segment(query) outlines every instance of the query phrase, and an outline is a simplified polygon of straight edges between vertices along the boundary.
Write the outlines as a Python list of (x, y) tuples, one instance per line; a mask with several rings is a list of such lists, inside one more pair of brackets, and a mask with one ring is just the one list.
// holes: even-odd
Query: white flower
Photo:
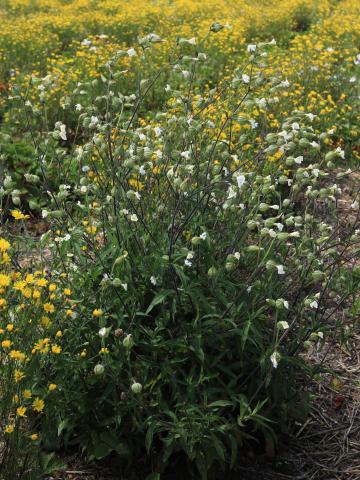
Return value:
[(91, 168), (87, 165), (85, 165), (82, 167), (82, 171), (85, 173), (87, 173), (90, 169)]
[(309, 306), (314, 309), (317, 309), (318, 307), (318, 302), (315, 300), (311, 302)]
[(130, 217), (130, 220), (133, 222), (137, 222), (138, 220), (138, 218), (136, 214), (132, 214)]
[(157, 127), (154, 128), (155, 135), (158, 137), (162, 134), (162, 128), (161, 128), (157, 126)]
[(283, 300), (283, 304), (286, 309), (289, 309), (289, 302), (287, 300)]
[(355, 201), (351, 204), (351, 208), (357, 210), (359, 207), (359, 203), (357, 200)]
[(86, 193), (88, 189), (87, 190), (87, 186), (81, 186), (80, 190), (82, 193)]
[(192, 262), (186, 259), (185, 258), (184, 264), (189, 267), (193, 266), (192, 265)]
[(146, 176), (146, 171), (143, 165), (141, 167), (140, 165), (139, 171), (140, 175), (144, 176), (145, 174)]
[(300, 128), (300, 126), (298, 122), (293, 122), (291, 126), (293, 130), (299, 130)]
[(266, 99), (264, 98), (259, 99), (261, 100), (257, 100), (257, 105), (258, 103), (259, 108), (264, 109), (266, 108)]
[(335, 150), (339, 155), (342, 159), (345, 159), (345, 154), (344, 149), (343, 151), (340, 147), (336, 147), (338, 148)]
[(42, 218), (47, 218), (49, 214), (49, 211), (48, 211), (44, 209), (43, 211), (42, 209)]
[(304, 114), (311, 120), (309, 121), (313, 121), (313, 119), (314, 119), (316, 115), (315, 115), (311, 113), (306, 113), (308, 114)]
[(247, 84), (250, 83), (250, 76), (246, 74), (243, 74), (242, 76), (242, 80), (245, 81), (243, 82)]
[(277, 368), (279, 362), (281, 358), (280, 354), (276, 351), (274, 351), (270, 357), (270, 360), (274, 368)]
[(309, 144), (314, 148), (317, 149), (321, 148), (320, 147), (320, 146), (317, 142), (313, 141)]
[(284, 330), (289, 329), (289, 325), (288, 322), (284, 321), (279, 321), (277, 324), (277, 328), (279, 328), (280, 330), (280, 328)]
[(230, 186), (227, 191), (228, 197), (226, 198), (231, 199), (235, 197), (236, 197), (237, 194), (233, 186)]
[(185, 160), (189, 160), (190, 156), (190, 153), (192, 153), (188, 150), (186, 151), (181, 152), (181, 157), (187, 159)]
[(278, 274), (281, 275), (285, 274), (284, 266), (282, 265), (276, 265), (277, 271)]
[(91, 40), (88, 39), (84, 39), (81, 43), (81, 45), (86, 46), (92, 45), (91, 44)]
[(155, 286), (157, 285), (157, 280), (155, 276), (151, 276), (150, 279), (151, 284)]
[(274, 225), (277, 227), (280, 232), (283, 231), (284, 225), (281, 223), (275, 223)]
[(186, 42), (192, 45), (196, 45), (196, 39), (197, 38), (193, 37)]
[(319, 169), (315, 168), (312, 170), (313, 175), (317, 178), (319, 175), (319, 171), (320, 173)]
[(258, 126), (258, 122), (254, 121), (256, 120), (250, 119), (249, 122), (250, 120), (250, 124), (252, 129), (256, 129)]
[(274, 229), (269, 229), (269, 233), (268, 231), (270, 237), (272, 238), (276, 238), (277, 236), (277, 235)]
[(240, 176), (236, 176), (237, 184), (240, 189), (244, 184), (246, 180), (244, 175), (238, 175)]
[(137, 53), (135, 49), (133, 48), (131, 48), (127, 50), (127, 53), (129, 57), (137, 56)]
[(303, 156), (299, 156), (294, 159), (294, 160), (296, 164), (300, 165), (303, 161)]
[(126, 283), (121, 283), (122, 288), (126, 291), (128, 290), (128, 284)]
[(60, 127), (60, 138), (65, 141), (67, 140), (66, 130), (66, 126), (63, 124), (61, 124)]
[(285, 87), (286, 88), (290, 86), (290, 82), (286, 79), (285, 81), (281, 81), (281, 86)]
[(200, 237), (202, 240), (206, 240), (207, 236), (207, 232), (202, 232), (204, 233), (200, 234)]
[(240, 258), (240, 252), (235, 252), (234, 255), (234, 256), (238, 261)]
[(181, 72), (184, 78), (186, 79), (190, 76), (190, 72), (186, 70), (182, 70)]
[(247, 47), (247, 52), (255, 52), (257, 47), (257, 45), (255, 44), (249, 44)]
[(99, 331), (98, 333), (101, 338), (104, 338), (106, 336), (107, 332), (107, 331), (106, 327), (102, 327)]
[(280, 209), (279, 205), (271, 205), (269, 208), (276, 210), (279, 210)]

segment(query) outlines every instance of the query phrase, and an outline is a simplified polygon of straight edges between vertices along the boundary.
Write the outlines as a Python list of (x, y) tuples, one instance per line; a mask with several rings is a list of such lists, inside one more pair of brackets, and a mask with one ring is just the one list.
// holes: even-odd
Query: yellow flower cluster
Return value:
[[(9, 266), (11, 245), (9, 241), (0, 237), (0, 255), (2, 266), (0, 270), (0, 370), (3, 381), (3, 386), (0, 397), (2, 423), (5, 423), (4, 432), (11, 435), (16, 429), (21, 429), (21, 419), (25, 418), (29, 420), (37, 414), (41, 414), (46, 407), (46, 396), (57, 390), (57, 384), (53, 382), (47, 384), (42, 387), (37, 385), (34, 392), (34, 366), (37, 361), (37, 355), (59, 355), (62, 351), (61, 341), (62, 333), (53, 322), (52, 315), (57, 311), (57, 302), (61, 308), (68, 303), (71, 292), (70, 288), (60, 289), (56, 283), (49, 283), (47, 271), (38, 271), (31, 273), (16, 271)], [(38, 434), (32, 433), (29, 438), (33, 441), (38, 440)], [(10, 405), (6, 404), (6, 397), (10, 398)]]

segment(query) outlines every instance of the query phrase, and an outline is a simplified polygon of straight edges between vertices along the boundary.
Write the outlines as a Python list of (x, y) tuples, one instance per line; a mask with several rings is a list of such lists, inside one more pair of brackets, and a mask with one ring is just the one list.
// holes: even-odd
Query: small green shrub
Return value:
[[(336, 159), (345, 155), (341, 149), (326, 151), (326, 140), (332, 133), (316, 131), (312, 112), (294, 111), (286, 118), (278, 131), (267, 131), (267, 116), (278, 101), (276, 94), (283, 86), (280, 79), (265, 77), (263, 62), (270, 43), (249, 47), (248, 62), (234, 72), (232, 79), (201, 96), (194, 86), (198, 64), (207, 60), (193, 45), (192, 57), (181, 54), (193, 41), (179, 41), (180, 55), (152, 79), (139, 79), (137, 91), (125, 94), (117, 89), (118, 73), (115, 62), (108, 62), (102, 78), (103, 93), (78, 115), (83, 145), (66, 149), (58, 147), (71, 136), (68, 127), (60, 121), (47, 133), (32, 132), (38, 154), (42, 159), (43, 196), (47, 199), (41, 213), (53, 227), (41, 238), (40, 247), (51, 251), (51, 260), (47, 260), (49, 280), (55, 276), (68, 293), (55, 295), (47, 307), (49, 322), (33, 317), (39, 335), (61, 345), (61, 353), (35, 350), (37, 367), (27, 378), (43, 393), (51, 380), (58, 388), (46, 399), (45, 414), (37, 419), (43, 448), (49, 450), (76, 445), (90, 460), (117, 456), (123, 471), (129, 471), (141, 461), (144, 474), (162, 473), (179, 458), (186, 459), (187, 470), (204, 479), (236, 464), (240, 451), (252, 441), (275, 437), (278, 429), (305, 418), (310, 400), (304, 385), (316, 371), (298, 355), (306, 348), (322, 344), (328, 330), (328, 295), (342, 300), (351, 295), (344, 283), (340, 267), (349, 248), (359, 241), (355, 228), (343, 233), (318, 217), (318, 207), (323, 205), (330, 220), (335, 219), (339, 187), (327, 179)], [(161, 110), (146, 121), (142, 116), (142, 104), (161, 74), (166, 78), (168, 96)], [(51, 189), (46, 182), (50, 160), (42, 156), (45, 151), (60, 151), (63, 163), (59, 163), (60, 188)], [(251, 117), (254, 107), (264, 111), (260, 126)], [(266, 97), (257, 98), (257, 87), (267, 85)], [(25, 321), (25, 313), (18, 312), (19, 324)], [(40, 302), (48, 302), (44, 293)], [(281, 163), (271, 163), (275, 156)]]

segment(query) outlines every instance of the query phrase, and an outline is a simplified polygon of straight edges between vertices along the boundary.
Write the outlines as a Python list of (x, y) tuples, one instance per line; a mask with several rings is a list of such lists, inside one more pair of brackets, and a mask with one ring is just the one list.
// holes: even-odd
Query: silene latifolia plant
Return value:
[[(25, 178), (39, 189), (39, 212), (50, 227), (38, 243), (39, 271), (19, 271), (21, 244), (2, 239), (0, 249), (6, 257), (1, 266), (2, 314), (11, 317), (14, 331), (1, 332), (12, 343), (2, 344), (2, 383), (12, 395), (2, 396), (3, 441), (14, 469), (27, 462), (34, 447), (49, 451), (76, 445), (88, 459), (114, 458), (123, 472), (140, 463), (145, 477), (156, 478), (169, 467), (178, 465), (204, 480), (220, 469), (230, 469), (240, 460), (239, 452), (254, 441), (275, 441), (275, 432), (306, 416), (309, 400), (306, 383), (320, 368), (306, 364), (301, 353), (319, 347), (335, 334), (337, 310), (353, 300), (354, 284), (360, 277), (347, 269), (348, 259), (358, 251), (358, 198), (352, 199), (355, 222), (342, 228), (337, 212), (341, 178), (335, 183), (334, 164), (346, 154), (341, 148), (328, 150), (325, 141), (333, 132), (321, 131), (316, 117), (309, 111), (294, 111), (286, 117), (278, 131), (268, 131), (267, 117), (273, 108), (281, 108), (278, 92), (289, 86), (283, 78), (266, 77), (267, 50), (277, 48), (274, 41), (248, 46), (243, 65), (213, 88), (199, 88), (201, 76), (211, 62), (196, 39), (181, 39), (169, 56), (169, 62), (151, 78), (141, 77), (141, 62), (148, 61), (161, 38), (151, 34), (127, 51), (121, 51), (103, 67), (100, 78), (78, 86), (71, 97), (64, 99), (64, 116), (69, 110), (75, 119), (67, 125), (60, 118), (48, 131), (41, 118), (47, 111), (34, 110), (26, 94), (13, 87), (12, 100), (22, 111), (38, 158), (38, 173)], [(123, 56), (134, 56), (137, 82), (131, 92), (122, 90), (124, 72), (117, 66)], [(4, 176), (2, 195), (4, 213), (16, 196), (10, 172)], [(42, 95), (52, 79), (32, 78)], [(11, 214), (26, 227), (27, 215), (15, 208)], [(157, 111), (149, 111), (154, 91), (160, 92)], [(23, 469), (25, 473), (40, 467), (40, 460)], [(253, 110), (262, 111), (261, 122), (253, 120)], [(30, 424), (33, 437), (23, 441)], [(214, 23), (210, 35), (224, 27)]]

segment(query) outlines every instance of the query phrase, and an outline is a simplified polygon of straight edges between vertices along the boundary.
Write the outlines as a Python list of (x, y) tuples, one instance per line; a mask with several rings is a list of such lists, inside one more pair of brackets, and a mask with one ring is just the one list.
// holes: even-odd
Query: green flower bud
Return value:
[(311, 276), (314, 281), (320, 281), (324, 279), (325, 277), (325, 276), (324, 272), (318, 271), (320, 270), (315, 270), (317, 271), (312, 272)]
[(142, 390), (142, 388), (143, 388), (141, 384), (137, 382), (136, 382), (132, 384), (131, 389), (134, 394), (140, 394)]
[(210, 278), (214, 278), (217, 274), (217, 269), (213, 266), (211, 267), (210, 267), (207, 273)]
[(225, 265), (225, 269), (228, 271), (234, 271), (232, 270), (236, 269), (236, 264), (231, 262), (226, 262)]
[(103, 365), (102, 364), (98, 364), (94, 367), (94, 371), (95, 375), (101, 376), (103, 374), (105, 369)]
[(202, 241), (202, 239), (198, 236), (196, 236), (191, 239), (191, 243), (194, 245), (199, 245)]
[(261, 212), (265, 212), (269, 209), (269, 205), (265, 203), (260, 203), (259, 208), (259, 209)]
[(127, 334), (123, 341), (123, 346), (128, 349), (129, 349), (133, 346), (134, 342), (131, 334)]
[(332, 161), (336, 159), (338, 155), (337, 152), (333, 151), (328, 152), (325, 156), (325, 161)]
[(112, 283), (112, 286), (116, 287), (120, 287), (122, 283), (120, 279), (116, 277), (116, 278), (113, 279), (111, 283)]
[(256, 229), (258, 225), (257, 222), (251, 220), (247, 222), (247, 228), (250, 230), (254, 230)]
[(259, 245), (251, 245), (246, 248), (246, 250), (249, 252), (259, 252), (257, 251), (263, 250), (263, 248), (258, 246)]

